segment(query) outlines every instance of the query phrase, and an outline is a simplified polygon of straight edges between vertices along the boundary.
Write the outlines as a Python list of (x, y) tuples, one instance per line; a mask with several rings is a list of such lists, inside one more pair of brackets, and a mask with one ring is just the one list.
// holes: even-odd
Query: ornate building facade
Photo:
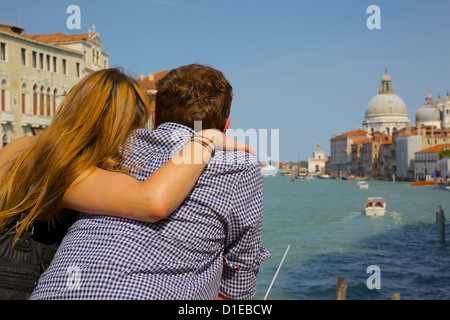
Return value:
[(15, 26), (0, 24), (0, 137), (1, 141), (0, 148), (18, 137), (33, 135), (35, 131), (48, 127), (62, 100), (71, 88), (82, 78), (90, 72), (108, 67), (109, 61), (109, 55), (101, 49), (102, 44), (99, 34), (95, 31), (95, 27), (87, 33), (71, 35), (65, 35), (61, 33), (33, 35), (24, 33), (24, 29)]
[(318, 143), (314, 152), (313, 150), (313, 157), (308, 159), (308, 173), (317, 174), (324, 174), (325, 172), (326, 165), (329, 160), (327, 155), (325, 153), (320, 147), (320, 143)]

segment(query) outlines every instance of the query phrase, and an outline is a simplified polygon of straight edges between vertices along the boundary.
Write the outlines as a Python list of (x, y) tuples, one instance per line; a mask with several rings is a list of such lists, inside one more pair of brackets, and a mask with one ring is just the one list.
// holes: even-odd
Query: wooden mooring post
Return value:
[(441, 244), (445, 244), (445, 217), (444, 212), (441, 205), (440, 207), (439, 205), (439, 210), (440, 211), (436, 212), (436, 222), (438, 223), (439, 233), (439, 243)]
[[(346, 300), (346, 296), (347, 286), (345, 282), (345, 277), (343, 276), (338, 276), (336, 287), (336, 300)], [(400, 300), (400, 294), (398, 293), (394, 293), (391, 298), (391, 300)]]
[(339, 276), (337, 280), (336, 289), (336, 300), (345, 300), (346, 298), (346, 294), (347, 286), (345, 282), (345, 277), (343, 276)]

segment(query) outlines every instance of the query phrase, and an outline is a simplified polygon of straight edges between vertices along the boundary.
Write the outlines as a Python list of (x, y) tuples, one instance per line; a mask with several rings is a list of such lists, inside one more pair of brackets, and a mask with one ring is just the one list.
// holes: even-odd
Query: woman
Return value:
[[(0, 151), (0, 232), (12, 220), (17, 219), (23, 212), (28, 214), (17, 223), (16, 239), (38, 221), (47, 223), (53, 227), (70, 219), (65, 208), (92, 214), (105, 214), (148, 222), (156, 222), (168, 215), (182, 202), (194, 185), (211, 156), (213, 144), (209, 143), (209, 139), (213, 140), (217, 149), (244, 150), (251, 151), (247, 146), (239, 144), (235, 140), (216, 130), (204, 130), (198, 133), (200, 140), (192, 141), (183, 148), (178, 155), (182, 160), (176, 164), (170, 160), (145, 181), (140, 182), (125, 174), (129, 168), (123, 168), (121, 164), (128, 147), (128, 139), (133, 130), (144, 127), (150, 117), (151, 112), (149, 102), (144, 92), (133, 79), (117, 69), (111, 68), (89, 74), (73, 87), (65, 99), (50, 125), (40, 136), (21, 138), (12, 142)], [(203, 152), (193, 152), (194, 148), (201, 148)]]

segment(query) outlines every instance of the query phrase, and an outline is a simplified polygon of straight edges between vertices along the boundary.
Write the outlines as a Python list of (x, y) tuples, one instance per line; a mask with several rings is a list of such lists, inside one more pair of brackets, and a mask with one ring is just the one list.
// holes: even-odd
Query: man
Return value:
[[(72, 261), (68, 275), (61, 275), (61, 283), (67, 282), (65, 288), (55, 290), (46, 298), (85, 299), (251, 299), (256, 291), (257, 274), (261, 262), (270, 255), (261, 245), (263, 198), (262, 190), (263, 182), (260, 167), (254, 156), (242, 151), (225, 152), (217, 151), (205, 169), (188, 197), (171, 215), (157, 223), (151, 224), (114, 217), (86, 215), (79, 220), (64, 239), (77, 244), (72, 246), (62, 245), (64, 251), (76, 250), (77, 259)], [(196, 122), (201, 121), (202, 129), (212, 128), (224, 131), (228, 128), (232, 94), (232, 88), (221, 72), (210, 67), (194, 64), (173, 69), (157, 84), (156, 109), (153, 115), (156, 131), (141, 129), (134, 132), (129, 149), (126, 154), (125, 166), (138, 165), (129, 173), (142, 182), (163, 164), (171, 159), (195, 134), (194, 127)], [(81, 235), (83, 240), (77, 240)], [(212, 144), (208, 147), (213, 150)]]

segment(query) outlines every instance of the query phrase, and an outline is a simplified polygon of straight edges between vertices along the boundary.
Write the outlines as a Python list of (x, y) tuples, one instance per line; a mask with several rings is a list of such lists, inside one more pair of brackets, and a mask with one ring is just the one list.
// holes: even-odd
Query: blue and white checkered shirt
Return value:
[[(251, 299), (255, 293), (258, 269), (262, 261), (271, 254), (261, 244), (263, 201), (263, 180), (259, 165), (254, 157), (244, 152), (226, 152), (218, 151), (203, 172), (192, 191), (179, 208), (166, 218), (157, 223), (152, 224), (115, 217), (83, 214), (68, 231), (50, 267), (41, 277), (31, 299), (187, 299), (216, 299), (219, 293), (231, 299)], [(134, 168), (130, 174), (142, 182), (180, 150), (195, 132), (190, 128), (172, 123), (165, 123), (153, 131), (142, 129), (136, 130), (132, 136), (131, 150), (126, 159), (126, 166), (139, 163), (143, 166)]]

